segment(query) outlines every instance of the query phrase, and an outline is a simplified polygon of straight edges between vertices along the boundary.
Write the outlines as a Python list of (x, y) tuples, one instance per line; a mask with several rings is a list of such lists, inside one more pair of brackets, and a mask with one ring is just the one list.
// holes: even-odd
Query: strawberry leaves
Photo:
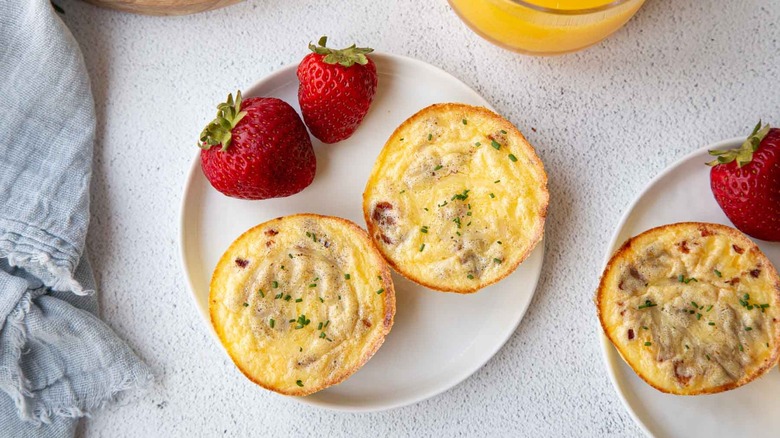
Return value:
[(338, 64), (344, 67), (350, 67), (355, 64), (364, 65), (368, 64), (368, 59), (366, 55), (374, 51), (372, 48), (362, 48), (358, 47), (354, 44), (344, 49), (332, 49), (326, 47), (327, 40), (327, 36), (322, 36), (319, 40), (317, 46), (309, 42), (309, 49), (313, 52), (320, 55), (324, 55), (323, 62), (327, 64)]
[(715, 166), (719, 164), (726, 164), (736, 160), (738, 168), (751, 162), (753, 158), (753, 153), (757, 151), (761, 142), (770, 130), (770, 125), (763, 125), (760, 120), (752, 132), (739, 148), (726, 150), (718, 150), (708, 151), (710, 155), (718, 157), (716, 159), (707, 163), (710, 166)]
[(232, 139), (232, 129), (246, 116), (246, 112), (240, 111), (242, 100), (240, 89), (236, 96), (235, 103), (231, 92), (225, 102), (219, 104), (216, 118), (209, 123), (200, 134), (200, 142), (198, 146), (202, 149), (207, 150), (214, 146), (221, 144), (222, 146), (221, 150), (226, 151), (229, 146)]

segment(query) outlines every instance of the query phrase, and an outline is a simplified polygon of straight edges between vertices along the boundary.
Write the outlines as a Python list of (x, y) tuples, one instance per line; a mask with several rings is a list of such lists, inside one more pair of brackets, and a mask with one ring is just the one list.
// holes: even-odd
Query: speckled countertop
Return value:
[[(496, 48), (467, 30), (443, 0), (308, 2), (301, 0), (255, 0), (217, 11), (187, 17), (145, 17), (105, 10), (73, 0), (58, 0), (67, 13), (63, 17), (83, 49), (97, 102), (98, 128), (89, 248), (99, 283), (103, 318), (154, 368), (159, 382), (150, 392), (100, 412), (80, 424), (78, 436), (428, 436), (640, 436), (607, 378), (599, 345), (592, 296), (603, 261), (605, 247), (625, 207), (653, 176), (686, 153), (717, 140), (745, 134), (761, 118), (780, 123), (780, 27), (780, 3), (755, 0), (736, 2), (650, 0), (626, 27), (601, 44), (576, 54), (551, 58), (525, 57)], [(335, 42), (358, 41), (384, 51), (418, 58), (446, 70), (473, 87), (522, 130), (537, 149), (548, 170), (551, 200), (546, 236), (547, 254), (538, 290), (529, 311), (508, 343), (480, 370), (457, 387), (422, 403), (382, 413), (346, 414), (317, 409), (266, 392), (247, 382), (215, 343), (192, 302), (180, 268), (177, 239), (180, 197), (199, 131), (229, 90), (245, 87), (282, 66), (299, 61), (308, 42), (325, 33)]]

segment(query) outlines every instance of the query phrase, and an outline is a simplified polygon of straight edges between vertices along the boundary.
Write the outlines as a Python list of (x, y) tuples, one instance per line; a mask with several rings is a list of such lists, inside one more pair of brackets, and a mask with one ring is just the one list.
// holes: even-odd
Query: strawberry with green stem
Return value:
[(353, 45), (344, 49), (334, 49), (326, 47), (327, 37), (323, 36), (316, 45), (308, 44), (311, 51), (300, 63), (297, 70), (299, 82), (298, 98), (303, 118), (312, 135), (325, 143), (334, 143), (350, 137), (355, 132), (367, 113), (375, 95), (377, 86), (377, 77), (376, 66), (368, 55), (374, 49), (357, 47)]
[(760, 121), (751, 134), (739, 148), (734, 149), (710, 151), (709, 153), (718, 158), (706, 164), (712, 166), (710, 176), (711, 188), (716, 201), (729, 219), (738, 229), (756, 238), (769, 241), (780, 241), (780, 129), (764, 125)]
[(316, 170), (316, 159), (309, 136), (301, 119), (292, 107), (284, 101), (275, 98), (253, 97), (243, 100), (239, 90), (234, 101), (231, 93), (226, 102), (219, 104), (216, 118), (202, 131), (199, 144), (201, 148), (201, 168), (213, 187), (227, 196), (245, 199), (263, 199), (289, 196), (299, 192), (312, 183)]

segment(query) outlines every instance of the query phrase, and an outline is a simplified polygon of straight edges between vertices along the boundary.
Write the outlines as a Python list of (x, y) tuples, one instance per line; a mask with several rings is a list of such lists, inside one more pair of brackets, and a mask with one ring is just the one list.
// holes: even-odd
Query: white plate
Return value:
[[(326, 145), (314, 140), (318, 168), (314, 183), (302, 192), (287, 198), (258, 201), (239, 200), (226, 197), (212, 189), (202, 173), (198, 155), (194, 159), (184, 193), (181, 214), (181, 253), (184, 271), (195, 302), (210, 329), (207, 300), (210, 276), (219, 258), (232, 241), (248, 228), (272, 218), (302, 212), (312, 212), (343, 217), (365, 227), (362, 212), (362, 193), (376, 157), (394, 129), (404, 120), (422, 108), (437, 102), (460, 102), (491, 107), (481, 96), (451, 75), (420, 61), (393, 55), (373, 54), (379, 76), (378, 91), (369, 113), (357, 132), (349, 139), (333, 145)], [(544, 244), (540, 244), (517, 271), (502, 281), (475, 294), (466, 296), (431, 291), (393, 274), (397, 297), (397, 312), (394, 326), (381, 349), (363, 368), (343, 383), (307, 397), (299, 398), (302, 402), (334, 409), (356, 411), (372, 411), (393, 408), (417, 402), (440, 393), (464, 380), (488, 361), (513, 333), (531, 301), (542, 266)], [(247, 90), (243, 96), (273, 96), (285, 100), (298, 110), (296, 66), (288, 66), (266, 77)]]
[[(757, 380), (737, 389), (713, 395), (691, 396), (678, 396), (661, 393), (642, 381), (623, 360), (599, 327), (605, 361), (613, 384), (632, 417), (648, 435), (660, 438), (697, 436), (716, 437), (777, 437), (780, 433), (780, 372), (775, 368)], [(718, 223), (733, 226), (716, 203), (709, 185), (709, 167), (704, 164), (710, 160), (707, 150), (737, 147), (745, 138), (736, 138), (711, 145), (686, 156), (668, 168), (653, 180), (626, 211), (608, 248), (605, 265), (616, 249), (627, 239), (655, 226), (684, 221), (696, 221)], [(780, 244), (754, 240), (776, 267), (780, 267)]]

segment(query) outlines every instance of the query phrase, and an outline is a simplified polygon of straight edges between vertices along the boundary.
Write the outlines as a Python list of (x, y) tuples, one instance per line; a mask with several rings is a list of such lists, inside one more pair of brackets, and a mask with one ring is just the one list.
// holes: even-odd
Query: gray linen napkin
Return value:
[(94, 279), (84, 250), (89, 218), (89, 189), (95, 128), (94, 104), (86, 70), (77, 44), (47, 0), (0, 0), (0, 391), (0, 436), (72, 436), (78, 418), (106, 404), (128, 389), (148, 385), (152, 379), (152, 372), (115, 333), (98, 318)]

